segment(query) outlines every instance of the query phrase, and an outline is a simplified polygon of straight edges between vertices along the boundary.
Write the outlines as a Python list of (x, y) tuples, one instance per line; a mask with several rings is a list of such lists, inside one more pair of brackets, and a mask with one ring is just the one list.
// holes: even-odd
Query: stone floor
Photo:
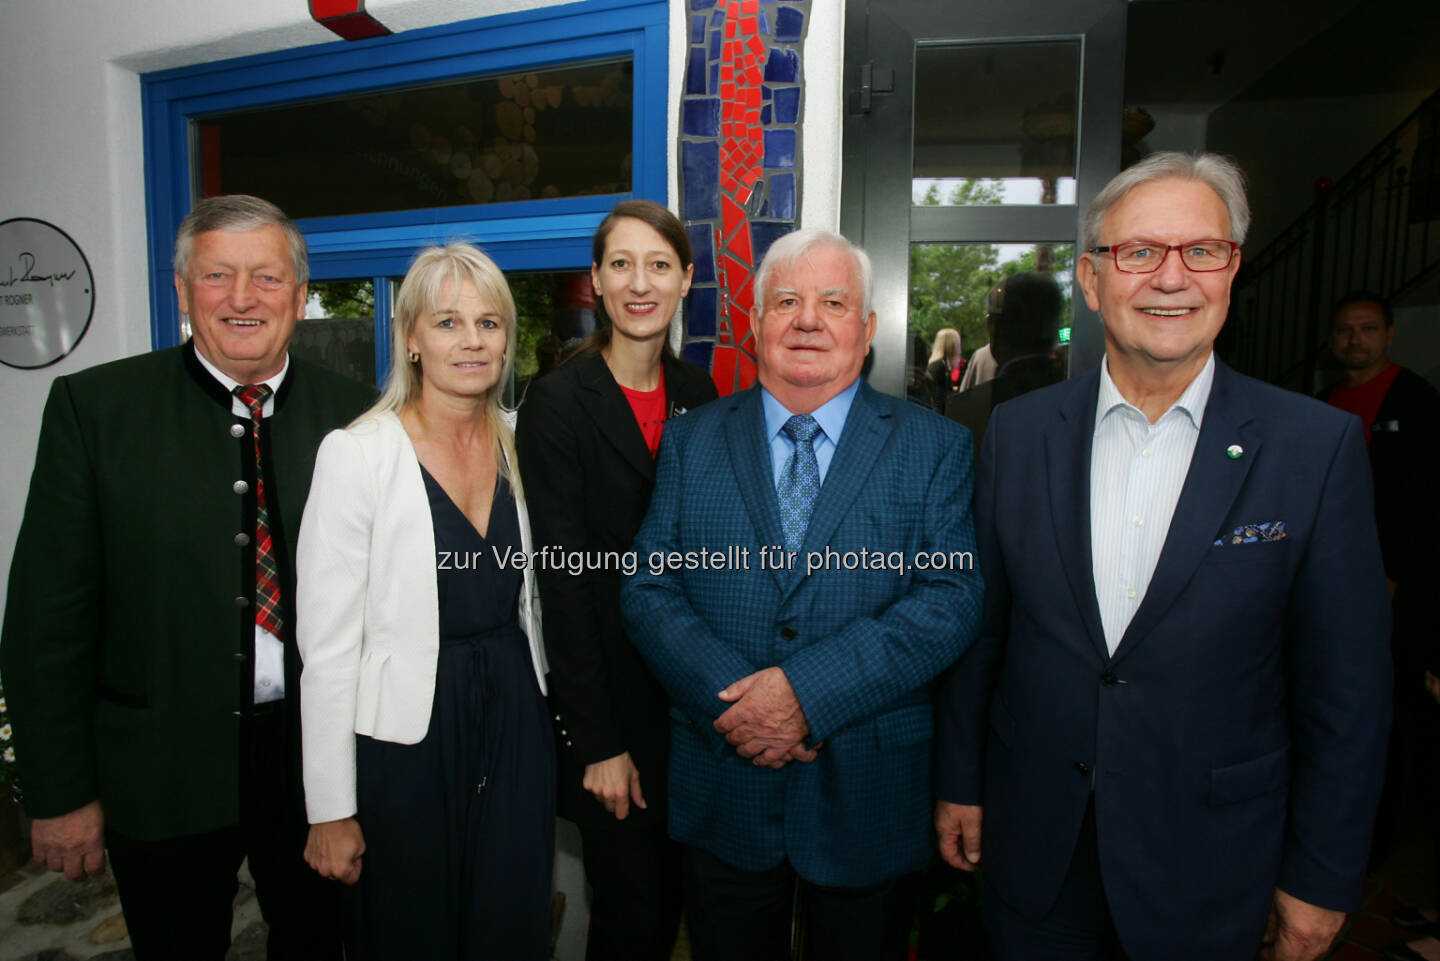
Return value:
[[(73, 884), (33, 863), (0, 880), (0, 961), (134, 961), (113, 882), (109, 876)], [(1326, 961), (1380, 961), (1382, 948), (1411, 937), (1388, 923), (1387, 918), (1397, 903), (1435, 905), (1437, 896), (1425, 854), (1429, 840), (1423, 836), (1407, 839), (1367, 883), (1364, 905), (1348, 921)], [(242, 867), (240, 892), (237, 897), (233, 941), (226, 961), (265, 961), (265, 929), (247, 872)], [(683, 932), (674, 955), (675, 961), (689, 961), (689, 946)]]
[[(113, 879), (109, 874), (74, 884), (33, 862), (0, 880), (0, 961), (134, 961)], [(265, 961), (265, 929), (247, 872), (242, 867), (240, 892), (237, 896), (232, 942), (226, 961)]]

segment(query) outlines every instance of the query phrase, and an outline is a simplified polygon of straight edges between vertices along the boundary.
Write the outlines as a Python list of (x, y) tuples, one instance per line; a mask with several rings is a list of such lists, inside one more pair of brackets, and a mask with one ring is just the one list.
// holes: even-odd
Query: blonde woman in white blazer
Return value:
[(392, 327), (392, 364), (387, 387), (377, 405), (348, 428), (330, 433), (320, 447), (297, 550), (297, 637), (304, 665), (301, 681), (304, 777), (311, 830), (305, 857), (316, 871), (347, 884), (347, 959), (547, 959), (554, 808), (553, 747), (545, 702), (539, 607), (528, 559), (533, 551), (512, 440), (513, 415), (498, 404), (516, 353), (516, 311), (503, 275), (483, 253), (467, 244), (422, 251), (399, 289)]

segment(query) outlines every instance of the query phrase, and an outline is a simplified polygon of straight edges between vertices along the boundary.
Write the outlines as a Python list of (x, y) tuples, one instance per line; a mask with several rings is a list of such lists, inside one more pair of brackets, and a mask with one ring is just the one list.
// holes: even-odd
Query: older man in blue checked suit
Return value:
[(1077, 281), (1104, 324), (1106, 352), (1103, 369), (999, 406), (987, 431), (977, 479), (976, 518), (987, 590), (981, 638), (960, 663), (941, 702), (938, 829), (941, 852), (956, 867), (985, 869), (984, 908), (997, 956), (1010, 960), (1253, 961), (1309, 961), (1321, 955), (1360, 898), (1389, 722), (1388, 601), (1370, 504), (1370, 480), (1360, 422), (1314, 400), (1240, 376), (1216, 360), (1211, 347), (1224, 322), (1249, 215), (1240, 170), (1218, 155), (1156, 154), (1116, 176), (1089, 208)]
[(655, 496), (635, 544), (643, 569), (623, 591), (624, 612), (631, 635), (671, 697), (670, 833), (686, 847), (685, 902), (696, 959), (776, 959), (790, 957), (793, 902), (798, 889), (811, 957), (863, 961), (902, 957), (913, 906), (913, 873), (926, 863), (931, 769), (932, 682), (975, 636), (983, 589), (972, 558), (970, 434), (926, 409), (874, 392), (859, 377), (874, 331), (867, 256), (840, 235), (802, 230), (774, 243), (757, 273), (754, 320), (760, 385), (697, 410), (670, 428), (660, 450)]

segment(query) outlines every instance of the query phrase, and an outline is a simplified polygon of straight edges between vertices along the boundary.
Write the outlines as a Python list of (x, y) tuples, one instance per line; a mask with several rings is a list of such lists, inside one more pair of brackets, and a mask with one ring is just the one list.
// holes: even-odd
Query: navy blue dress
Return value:
[(543, 961), (549, 957), (549, 902), (552, 886), (555, 803), (553, 742), (546, 706), (535, 679), (528, 643), (518, 623), (518, 599), (524, 577), (518, 569), (500, 569), (492, 551), (521, 550), (518, 516), (508, 484), (498, 482), (486, 538), (482, 536), (422, 466), (435, 534), (440, 622), (440, 647), (431, 722), (424, 740), (411, 746), (357, 736), (357, 816), (366, 842), (361, 879), (352, 890), (346, 936), (347, 959), (421, 961)]

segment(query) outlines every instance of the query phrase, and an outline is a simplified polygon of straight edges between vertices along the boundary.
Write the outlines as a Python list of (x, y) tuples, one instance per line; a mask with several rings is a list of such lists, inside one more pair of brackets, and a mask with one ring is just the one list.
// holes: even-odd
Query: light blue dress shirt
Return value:
[[(858, 379), (851, 385), (811, 413), (822, 429), (812, 440), (822, 486), (860, 383)], [(794, 413), (786, 409), (769, 391), (761, 388), (767, 441), (772, 461), (772, 484), (777, 487), (784, 467), (795, 446), (793, 441), (782, 431), (784, 425)]]
[(1093, 578), (1108, 652), (1113, 655), (1144, 597), (1162, 550), (1189, 469), (1214, 376), (1214, 354), (1171, 407), (1152, 425), (1140, 410), (1124, 400), (1108, 371), (1108, 356), (1102, 364), (1092, 447), (1090, 491)]

